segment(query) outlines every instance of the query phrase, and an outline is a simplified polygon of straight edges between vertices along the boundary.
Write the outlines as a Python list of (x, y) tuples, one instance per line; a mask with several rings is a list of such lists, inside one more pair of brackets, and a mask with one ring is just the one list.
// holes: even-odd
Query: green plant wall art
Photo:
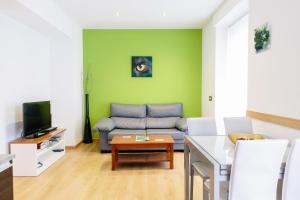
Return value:
[(268, 23), (264, 24), (266, 25), (262, 25), (262, 26), (255, 29), (255, 36), (254, 40), (255, 44), (255, 49), (257, 53), (263, 51), (261, 50), (269, 49), (270, 47), (270, 37), (271, 39), (270, 27)]

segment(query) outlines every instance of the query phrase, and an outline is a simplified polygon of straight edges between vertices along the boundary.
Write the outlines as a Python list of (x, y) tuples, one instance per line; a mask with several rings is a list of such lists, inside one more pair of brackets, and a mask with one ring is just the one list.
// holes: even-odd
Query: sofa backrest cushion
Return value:
[(126, 104), (120, 104), (112, 103), (110, 106), (110, 116), (113, 117), (125, 117), (138, 118), (142, 118), (146, 117), (146, 105), (142, 105)]
[(167, 117), (157, 118), (153, 118), (147, 117), (146, 120), (146, 128), (154, 129), (156, 128), (160, 129), (165, 128), (175, 128), (176, 126), (176, 121), (181, 118), (177, 117)]
[(182, 104), (180, 103), (176, 103), (178, 104), (147, 104), (147, 116), (152, 117), (182, 117)]
[(115, 127), (115, 128), (122, 129), (145, 129), (146, 127), (146, 118), (132, 118), (116, 117), (112, 117), (110, 118), (114, 121)]

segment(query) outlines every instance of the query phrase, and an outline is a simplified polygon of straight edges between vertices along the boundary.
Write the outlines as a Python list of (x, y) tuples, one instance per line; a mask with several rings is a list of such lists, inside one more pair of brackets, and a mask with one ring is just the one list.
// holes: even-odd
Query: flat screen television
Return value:
[(33, 102), (23, 103), (23, 136), (26, 137), (38, 137), (40, 133), (50, 128), (51, 128), (51, 116), (50, 105), (50, 101), (42, 101), (38, 102)]

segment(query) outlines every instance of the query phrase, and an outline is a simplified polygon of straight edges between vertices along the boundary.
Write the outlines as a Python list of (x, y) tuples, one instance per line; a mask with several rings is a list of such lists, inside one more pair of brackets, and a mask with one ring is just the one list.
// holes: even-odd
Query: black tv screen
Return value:
[(24, 137), (31, 135), (49, 128), (51, 127), (51, 118), (50, 105), (50, 101), (43, 101), (39, 102), (35, 102), (25, 103), (23, 105), (23, 129)]

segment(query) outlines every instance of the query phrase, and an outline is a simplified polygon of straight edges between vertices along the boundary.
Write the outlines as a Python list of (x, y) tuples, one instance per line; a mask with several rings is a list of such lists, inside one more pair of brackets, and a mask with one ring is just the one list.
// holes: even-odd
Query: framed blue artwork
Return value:
[(132, 77), (152, 77), (152, 56), (132, 56), (132, 67), (131, 69)]

